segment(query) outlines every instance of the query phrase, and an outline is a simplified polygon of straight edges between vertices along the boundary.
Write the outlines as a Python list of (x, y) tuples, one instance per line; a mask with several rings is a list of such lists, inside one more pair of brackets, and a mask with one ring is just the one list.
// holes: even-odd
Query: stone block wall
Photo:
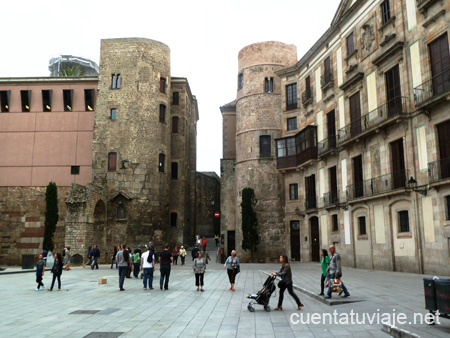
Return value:
[(198, 172), (196, 179), (196, 219), (195, 221), (196, 225), (195, 232), (202, 237), (211, 238), (216, 234), (219, 234), (220, 222), (219, 218), (214, 218), (214, 213), (221, 210), (221, 179), (214, 173), (206, 173)]

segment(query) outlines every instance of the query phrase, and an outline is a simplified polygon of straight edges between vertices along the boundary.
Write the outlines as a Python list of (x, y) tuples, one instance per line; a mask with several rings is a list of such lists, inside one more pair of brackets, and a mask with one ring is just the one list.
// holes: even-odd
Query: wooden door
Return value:
[(300, 222), (298, 221), (291, 221), (290, 224), (290, 233), (291, 253), (291, 258), (296, 261), (300, 261)]
[(361, 120), (360, 97), (360, 93), (358, 92), (357, 92), (349, 98), (350, 107), (351, 131), (351, 136), (355, 136), (361, 133), (362, 130), (361, 125), (362, 127)]
[(316, 201), (315, 180), (315, 175), (310, 175), (312, 176), (305, 177), (305, 187), (306, 199), (305, 203), (306, 209), (309, 209), (316, 208)]
[(336, 166), (329, 168), (329, 170), (330, 196), (330, 200), (332, 204), (338, 203), (338, 196), (337, 183), (337, 179)]
[(334, 149), (336, 146), (336, 134), (335, 115), (335, 111), (333, 110), (327, 114), (327, 128), (328, 146), (329, 144), (328, 149)]
[(311, 260), (314, 262), (320, 262), (320, 252), (319, 233), (319, 229), (318, 218), (314, 216), (315, 217), (311, 217), (310, 221), (311, 235)]
[(439, 178), (446, 178), (450, 177), (450, 120), (437, 126), (438, 131), (439, 153), (440, 157), (439, 168), (440, 173), (439, 174)]
[(395, 189), (405, 187), (406, 179), (404, 157), (403, 140), (401, 139), (391, 143), (392, 167), (392, 172), (391, 170), (393, 188)]
[(392, 116), (401, 113), (402, 109), (401, 90), (399, 70), (399, 66), (397, 65), (385, 73), (386, 89), (388, 116)]
[(354, 158), (353, 159), (353, 167), (354, 179), (355, 193), (355, 197), (359, 197), (363, 196), (363, 175), (362, 156), (360, 155)]
[(450, 89), (450, 78), (449, 80), (450, 72), (450, 61), (448, 39), (447, 33), (446, 33), (429, 44), (430, 58), (433, 81), (433, 95), (437, 95), (442, 93)]

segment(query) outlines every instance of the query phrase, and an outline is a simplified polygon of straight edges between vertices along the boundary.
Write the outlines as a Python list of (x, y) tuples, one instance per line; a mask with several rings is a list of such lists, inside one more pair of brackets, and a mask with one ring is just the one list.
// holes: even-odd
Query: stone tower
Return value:
[[(230, 215), (223, 215), (222, 222), (223, 230), (234, 229), (235, 241), (235, 246), (239, 251), (240, 259), (249, 260), (250, 252), (242, 252), (241, 210), (240, 206), (242, 189), (248, 187), (253, 188), (258, 202), (256, 208), (258, 219), (261, 242), (258, 248), (257, 260), (264, 261), (273, 260), (285, 251), (286, 246), (284, 238), (285, 230), (284, 219), (284, 186), (283, 177), (276, 168), (275, 139), (281, 136), (281, 123), (282, 119), (281, 104), (281, 82), (275, 72), (286, 67), (294, 65), (297, 61), (296, 46), (272, 41), (249, 45), (239, 52), (238, 61), (239, 67), (237, 100), (221, 108), (224, 116), (224, 124), (234, 120), (230, 110), (235, 109), (235, 117), (236, 125), (235, 140), (231, 140), (225, 129), (230, 130), (231, 126), (224, 126), (224, 133), (228, 138), (224, 144), (224, 153), (230, 142), (236, 142), (236, 150), (233, 168), (230, 167), (230, 159), (225, 157), (222, 163), (222, 184), (226, 182), (235, 184), (234, 196), (227, 195), (227, 189), (222, 189), (222, 210), (229, 210), (235, 213), (234, 217)], [(227, 157), (232, 156), (233, 151), (227, 151)], [(226, 204), (234, 204), (234, 207), (228, 209)], [(233, 245), (228, 241), (228, 246)]]

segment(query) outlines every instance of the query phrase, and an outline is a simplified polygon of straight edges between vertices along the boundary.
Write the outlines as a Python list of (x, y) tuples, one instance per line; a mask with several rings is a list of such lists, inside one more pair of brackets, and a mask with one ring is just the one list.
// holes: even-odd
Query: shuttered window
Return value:
[(114, 171), (116, 170), (117, 162), (117, 153), (113, 152), (112, 152), (108, 154), (108, 171)]

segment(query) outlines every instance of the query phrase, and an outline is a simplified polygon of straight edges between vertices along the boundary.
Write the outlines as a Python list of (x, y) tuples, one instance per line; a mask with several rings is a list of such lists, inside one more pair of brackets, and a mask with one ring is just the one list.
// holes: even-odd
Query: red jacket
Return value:
[(202, 240), (202, 246), (205, 247), (207, 243), (206, 239)]

